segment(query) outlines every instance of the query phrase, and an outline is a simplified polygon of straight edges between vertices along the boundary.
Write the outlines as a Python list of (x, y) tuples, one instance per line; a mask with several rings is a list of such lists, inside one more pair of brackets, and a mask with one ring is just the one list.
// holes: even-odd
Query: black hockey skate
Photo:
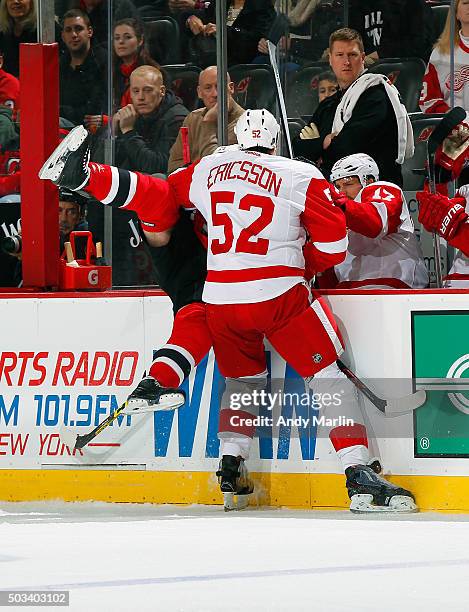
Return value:
[(137, 414), (155, 411), (172, 410), (178, 408), (184, 404), (185, 400), (185, 392), (180, 389), (162, 387), (153, 377), (149, 376), (142, 379), (133, 392), (129, 395), (126, 406), (122, 412), (125, 414)]
[(66, 187), (73, 191), (77, 191), (83, 188), (88, 182), (90, 174), (88, 164), (90, 157), (90, 135), (81, 124), (72, 130), (62, 141), (46, 161), (39, 172), (39, 178), (51, 180), (55, 184), (62, 187)]
[(345, 470), (346, 479), (346, 485), (351, 502), (350, 509), (353, 513), (374, 512), (402, 512), (407, 513), (419, 511), (411, 492), (395, 485), (386, 480), (377, 474), (371, 467), (363, 465), (351, 466)]
[(224, 511), (239, 510), (245, 508), (248, 504), (248, 496), (253, 492), (254, 488), (243, 459), (240, 457), (235, 457), (231, 455), (223, 455), (219, 465), (219, 469), (216, 473), (224, 499)]

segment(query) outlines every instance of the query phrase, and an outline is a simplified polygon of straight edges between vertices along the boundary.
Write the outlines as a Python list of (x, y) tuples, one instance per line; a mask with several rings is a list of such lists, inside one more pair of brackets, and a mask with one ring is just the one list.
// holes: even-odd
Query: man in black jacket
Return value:
[(168, 161), (170, 149), (177, 137), (182, 122), (189, 112), (172, 92), (166, 91), (161, 73), (157, 68), (144, 65), (135, 69), (130, 76), (130, 94), (132, 103), (119, 110), (113, 118), (114, 129), (118, 136), (116, 142), (116, 161), (119, 166), (129, 170), (139, 171), (150, 174), (167, 172)]
[[(155, 67), (144, 65), (135, 69), (130, 76), (130, 94), (132, 103), (120, 109), (113, 117), (113, 127), (116, 134), (116, 163), (123, 168), (148, 174), (167, 174), (170, 150), (177, 137), (179, 129), (189, 112), (172, 92), (165, 89), (161, 72)], [(155, 249), (150, 250), (144, 239), (137, 216), (133, 211), (113, 211), (113, 243), (119, 246), (113, 252), (113, 282), (117, 285), (129, 285), (155, 283), (164, 284), (164, 271), (168, 266), (162, 261), (170, 256), (171, 248)], [(177, 244), (180, 251), (186, 248), (181, 246), (187, 243), (186, 230), (178, 228), (177, 237), (182, 230), (182, 238), (173, 239), (172, 245)]]
[[(389, 181), (402, 186), (402, 176), (400, 164), (413, 153), (413, 139), (407, 114), (399, 99), (396, 89), (388, 83), (384, 76), (366, 74), (364, 65), (365, 55), (362, 39), (357, 32), (348, 28), (343, 28), (333, 33), (330, 38), (330, 64), (339, 84), (339, 91), (321, 102), (311, 119), (311, 123), (304, 128), (293, 144), (295, 155), (301, 156), (319, 164), (323, 173), (328, 177), (335, 162), (341, 158), (356, 153), (366, 153), (377, 162), (382, 180)], [(398, 122), (401, 127), (399, 133)]]
[(64, 15), (63, 22), (62, 39), (68, 52), (61, 57), (59, 73), (60, 93), (60, 116), (68, 120), (75, 125), (82, 123), (86, 114), (97, 115), (102, 114), (105, 110), (106, 93), (103, 85), (104, 81), (104, 69), (105, 61), (99, 51), (92, 49), (91, 42), (93, 35), (93, 30), (88, 15), (79, 9), (72, 9)]

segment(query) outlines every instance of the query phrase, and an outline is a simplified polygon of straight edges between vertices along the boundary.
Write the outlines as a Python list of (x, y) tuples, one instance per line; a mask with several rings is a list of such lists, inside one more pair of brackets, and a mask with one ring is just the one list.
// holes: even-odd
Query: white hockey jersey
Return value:
[(428, 284), (429, 280), (420, 245), (414, 233), (414, 227), (403, 192), (396, 184), (379, 181), (367, 186), (361, 190), (353, 202), (347, 203), (346, 214), (349, 242), (349, 246), (346, 259), (334, 269), (338, 282), (337, 288), (365, 287), (370, 288), (425, 288)]
[[(443, 54), (436, 47), (432, 52), (424, 77), (420, 100), (420, 107), (423, 112), (430, 113), (446, 113), (450, 107), (450, 69), (450, 54)], [(465, 38), (460, 35), (459, 45), (455, 47), (454, 60), (454, 105), (469, 110), (469, 39)]]
[(344, 259), (347, 246), (347, 239), (344, 214), (332, 202), (327, 181), (315, 166), (281, 157), (256, 152), (223, 149), (186, 168), (179, 169), (168, 177), (177, 202), (188, 208), (196, 207), (206, 220), (208, 237), (207, 258), (208, 272), (203, 294), (204, 301), (217, 304), (258, 302), (275, 298), (303, 280), (305, 263), (302, 249), (308, 232), (312, 244), (314, 264), (317, 271), (333, 266)]
[[(456, 250), (452, 266), (448, 274), (444, 280), (444, 287), (449, 288), (469, 288), (469, 257), (464, 254), (461, 250)], [(469, 215), (469, 185), (465, 185), (458, 189), (457, 195), (459, 195), (466, 198), (466, 206), (465, 210)]]

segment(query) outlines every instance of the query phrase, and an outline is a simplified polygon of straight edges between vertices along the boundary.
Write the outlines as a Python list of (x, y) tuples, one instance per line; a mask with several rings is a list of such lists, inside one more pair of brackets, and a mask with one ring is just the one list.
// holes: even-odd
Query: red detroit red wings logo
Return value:
[[(461, 91), (464, 87), (467, 82), (469, 82), (469, 66), (464, 66), (459, 70), (455, 71), (454, 76), (454, 91)], [(450, 90), (450, 84), (451, 78), (449, 74), (445, 81), (445, 85), (446, 89)]]

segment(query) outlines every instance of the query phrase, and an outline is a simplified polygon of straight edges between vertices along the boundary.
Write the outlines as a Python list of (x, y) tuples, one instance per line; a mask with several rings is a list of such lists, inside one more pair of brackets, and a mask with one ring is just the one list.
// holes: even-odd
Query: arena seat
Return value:
[(410, 159), (406, 160), (402, 166), (403, 184), (404, 191), (418, 191), (423, 189), (425, 176), (421, 173), (415, 173), (414, 170), (420, 170), (425, 167), (427, 154), (427, 140), (433, 128), (437, 125), (444, 114), (435, 114), (415, 113), (410, 115), (414, 135), (415, 145), (415, 151), (414, 156)]
[(286, 89), (286, 100), (287, 114), (292, 117), (309, 116), (313, 114), (319, 104), (318, 95), (318, 76), (328, 69), (328, 64), (322, 63), (315, 65), (311, 65), (301, 69), (292, 76), (291, 80)]
[(388, 77), (391, 82), (395, 85), (399, 92), (403, 102), (408, 112), (414, 112), (419, 110), (418, 104), (426, 67), (424, 61), (419, 58), (393, 58), (387, 59), (385, 58), (375, 63), (369, 68), (369, 72), (377, 74), (382, 74)]
[(180, 40), (179, 27), (177, 21), (173, 18), (169, 16), (164, 16), (144, 21), (144, 29), (146, 42), (151, 56), (162, 65), (173, 64), (179, 62), (180, 50)]
[(143, 21), (148, 20), (153, 20), (160, 17), (167, 15), (168, 11), (168, 3), (164, 0), (156, 0), (151, 4), (148, 3), (148, 0), (138, 0), (137, 4), (135, 0), (133, 1), (136, 6), (140, 17)]
[(201, 70), (198, 66), (182, 64), (177, 64), (173, 65), (166, 65), (162, 66), (170, 82), (172, 91), (181, 98), (184, 104), (189, 111), (196, 109), (198, 105), (198, 101), (197, 88), (199, 76)]
[(235, 85), (234, 99), (245, 109), (249, 108), (254, 109), (267, 108), (270, 112), (275, 113), (276, 101), (276, 93), (275, 82), (273, 72), (270, 66), (261, 64), (240, 64), (229, 67), (229, 73)]
[(291, 140), (295, 139), (299, 134), (302, 129), (305, 125), (305, 122), (300, 118), (289, 118), (288, 121), (288, 126)]
[(435, 5), (431, 7), (434, 19), (435, 27), (435, 34), (439, 37), (443, 30), (446, 22), (447, 16), (450, 6), (448, 5)]

